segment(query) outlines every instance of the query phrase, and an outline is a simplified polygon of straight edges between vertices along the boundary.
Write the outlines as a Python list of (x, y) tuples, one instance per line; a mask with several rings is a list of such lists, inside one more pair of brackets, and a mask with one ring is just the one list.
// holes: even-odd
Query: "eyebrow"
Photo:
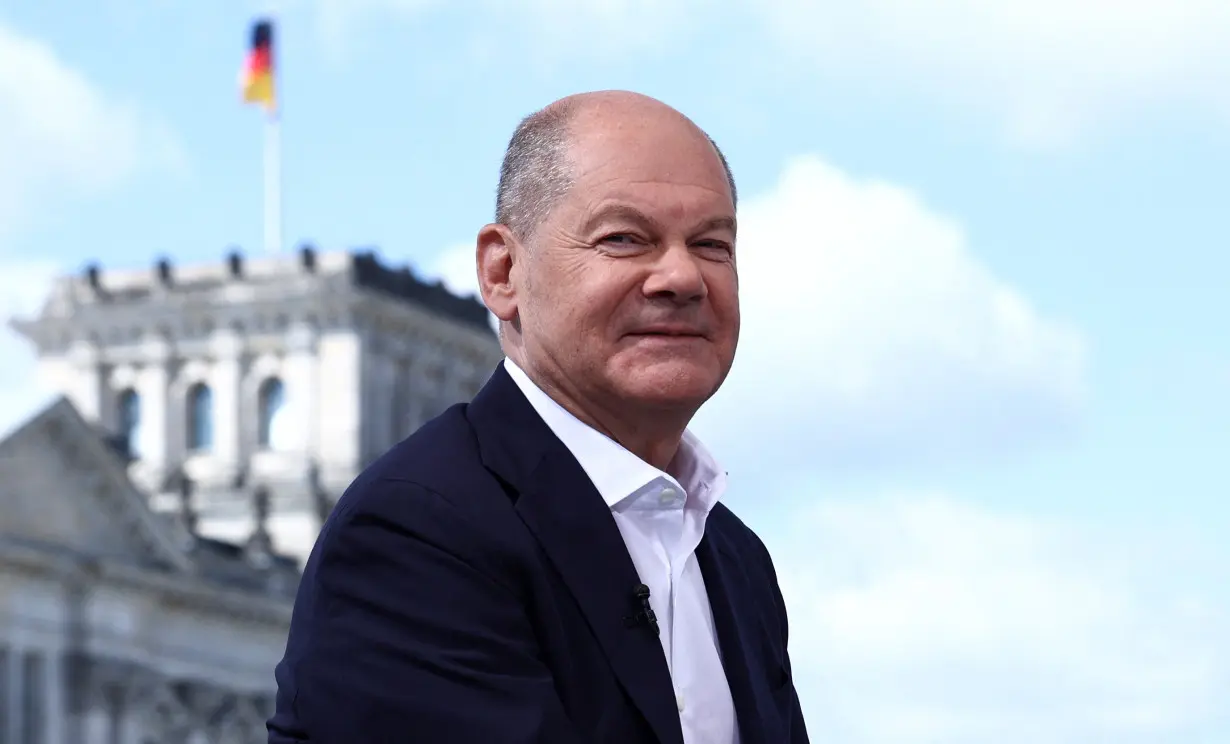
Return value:
[[(624, 204), (612, 204), (597, 211), (584, 225), (584, 232), (588, 233), (593, 231), (604, 222), (615, 220), (622, 220), (633, 223), (645, 228), (660, 230), (661, 226), (659, 222), (635, 207)], [(737, 230), (737, 222), (735, 218), (730, 216), (721, 216), (706, 220), (695, 227), (690, 232), (695, 234), (724, 229), (736, 234)]]
[(737, 233), (737, 223), (736, 218), (728, 216), (723, 216), (707, 220), (701, 224), (696, 232), (701, 233), (716, 230), (728, 230), (732, 233)]

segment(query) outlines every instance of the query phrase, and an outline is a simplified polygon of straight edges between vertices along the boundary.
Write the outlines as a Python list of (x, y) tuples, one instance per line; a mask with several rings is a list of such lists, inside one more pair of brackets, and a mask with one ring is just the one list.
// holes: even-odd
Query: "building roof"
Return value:
[(161, 592), (182, 594), (185, 600), (195, 598), (219, 609), (232, 602), (235, 611), (287, 613), (300, 575), (293, 558), (271, 554), (254, 557), (248, 549), (195, 535), (181, 522), (153, 512), (146, 495), (129, 479), (123, 458), (96, 427), (87, 422), (66, 398), (60, 398), (0, 442), (0, 483), (4, 483), (4, 518), (0, 522), (0, 559), (42, 558), (89, 564), (94, 571), (109, 571), (113, 577), (158, 587)]
[(356, 296), (373, 295), (405, 304), (483, 334), (493, 335), (485, 306), (474, 296), (460, 296), (447, 289), (442, 282), (423, 279), (408, 265), (393, 266), (382, 262), (374, 250), (320, 252), (306, 244), (292, 253), (248, 259), (234, 250), (222, 262), (177, 266), (163, 258), (147, 269), (105, 269), (91, 263), (81, 274), (59, 277), (38, 318), (11, 321), (13, 328), (38, 342), (42, 330), (57, 329), (64, 321), (80, 319), (84, 313), (144, 313), (151, 302), (187, 309), (196, 313), (261, 301), (276, 302), (291, 308), (297, 303), (307, 306), (323, 298), (344, 298), (348, 292)]

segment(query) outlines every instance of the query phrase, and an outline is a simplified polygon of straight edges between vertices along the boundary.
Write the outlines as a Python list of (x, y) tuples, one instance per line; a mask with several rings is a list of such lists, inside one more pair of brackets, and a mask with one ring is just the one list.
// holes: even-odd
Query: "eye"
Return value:
[(647, 241), (637, 235), (629, 233), (615, 233), (602, 238), (599, 242), (599, 246), (608, 253), (627, 254), (639, 253), (644, 250), (647, 245)]
[(724, 241), (718, 240), (702, 240), (693, 244), (695, 250), (700, 251), (705, 257), (719, 258), (723, 258), (727, 257), (733, 253), (733, 245)]

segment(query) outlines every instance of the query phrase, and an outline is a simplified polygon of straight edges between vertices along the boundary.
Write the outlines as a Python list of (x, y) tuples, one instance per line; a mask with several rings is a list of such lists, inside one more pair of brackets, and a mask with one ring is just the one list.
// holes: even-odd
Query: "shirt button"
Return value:
[(662, 504), (670, 504), (674, 502), (677, 496), (677, 490), (668, 487), (663, 489), (660, 493), (659, 497)]
[(676, 697), (677, 707), (678, 711), (682, 713), (685, 708), (685, 700), (682, 694), (677, 694)]

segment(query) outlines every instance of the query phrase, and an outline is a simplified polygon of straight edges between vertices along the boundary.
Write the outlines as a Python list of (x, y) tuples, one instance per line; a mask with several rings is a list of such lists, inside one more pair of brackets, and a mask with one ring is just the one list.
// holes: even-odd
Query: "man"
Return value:
[(789, 667), (786, 613), (770, 557), (759, 539), (720, 503), (726, 475), (686, 428), (698, 408), (718, 390), (733, 362), (739, 329), (734, 182), (719, 149), (691, 121), (658, 101), (628, 92), (601, 92), (568, 97), (525, 119), (511, 139), (500, 174), (496, 221), (477, 234), (477, 267), (483, 300), (498, 319), (507, 359), (471, 403), (452, 407), (361, 474), (329, 517), (305, 571), (284, 659), (277, 669), (277, 711), (269, 723), (270, 743), (334, 744), (800, 744), (808, 741)]

